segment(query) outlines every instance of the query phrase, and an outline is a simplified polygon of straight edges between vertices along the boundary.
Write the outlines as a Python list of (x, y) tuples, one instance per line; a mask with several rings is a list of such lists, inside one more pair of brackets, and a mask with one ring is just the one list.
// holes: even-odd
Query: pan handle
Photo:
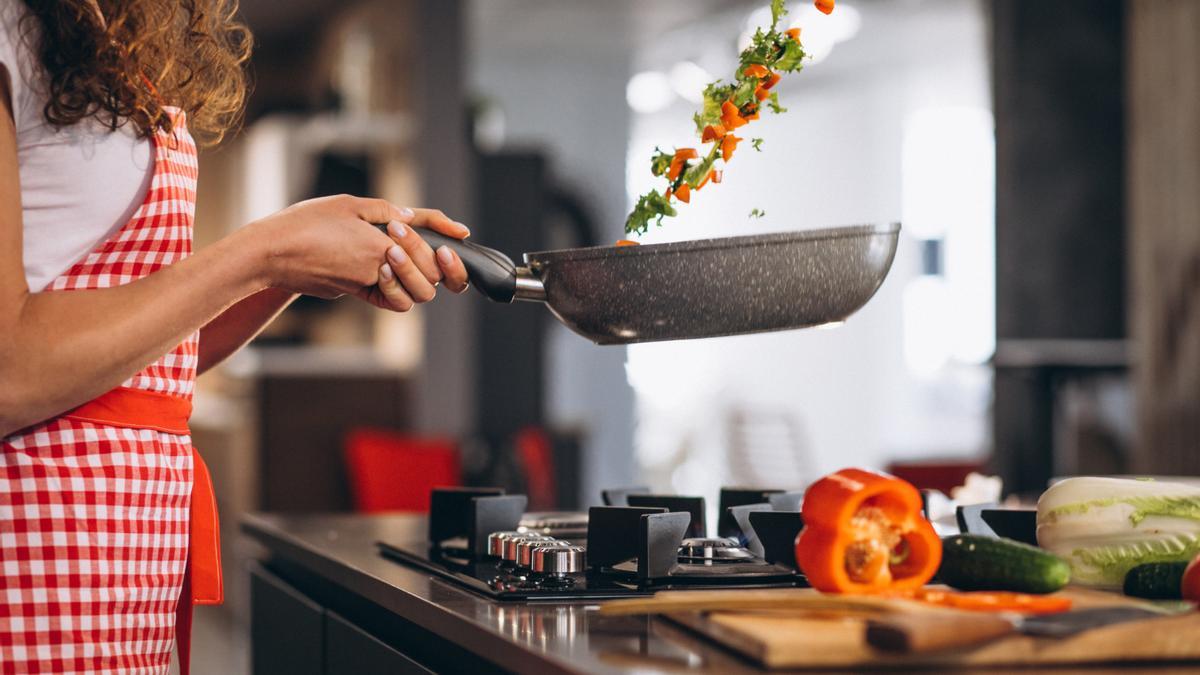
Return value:
[[(472, 285), (491, 300), (503, 303), (511, 303), (517, 290), (517, 269), (515, 263), (506, 255), (494, 249), (444, 235), (425, 228), (410, 228), (435, 250), (444, 245), (454, 251), (463, 262)], [(386, 225), (376, 225), (382, 232), (387, 233)]]

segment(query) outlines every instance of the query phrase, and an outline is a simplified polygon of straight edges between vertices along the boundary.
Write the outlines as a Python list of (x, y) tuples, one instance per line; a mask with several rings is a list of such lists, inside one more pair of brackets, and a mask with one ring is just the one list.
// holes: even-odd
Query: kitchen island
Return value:
[[(259, 562), (251, 567), (253, 672), (257, 675), (284, 673), (291, 675), (446, 672), (451, 673), (511, 672), (526, 673), (662, 673), (686, 671), (720, 673), (762, 672), (753, 664), (665, 620), (642, 616), (612, 617), (598, 615), (595, 603), (498, 603), (415, 568), (404, 566), (378, 555), (375, 542), (413, 540), (425, 533), (426, 519), (414, 516), (315, 515), (311, 516), (251, 515), (243, 520), (242, 530), (263, 548)], [(1184, 667), (1154, 672), (1190, 672)]]

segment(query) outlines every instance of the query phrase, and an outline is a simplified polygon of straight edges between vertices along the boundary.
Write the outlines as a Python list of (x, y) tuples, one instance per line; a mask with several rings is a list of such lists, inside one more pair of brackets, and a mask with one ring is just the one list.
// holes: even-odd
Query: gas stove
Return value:
[(458, 488), (433, 490), (428, 535), (423, 541), (378, 541), (381, 553), (389, 559), (422, 569), (494, 599), (505, 601), (552, 601), (605, 599), (651, 594), (660, 590), (791, 587), (805, 584), (794, 561), (793, 543), (802, 525), (798, 493), (756, 489), (722, 489), (716, 534), (708, 532), (704, 498), (651, 494), (644, 487), (603, 491), (604, 506), (593, 507), (586, 513), (525, 513), (526, 496), (509, 495), (499, 488)]

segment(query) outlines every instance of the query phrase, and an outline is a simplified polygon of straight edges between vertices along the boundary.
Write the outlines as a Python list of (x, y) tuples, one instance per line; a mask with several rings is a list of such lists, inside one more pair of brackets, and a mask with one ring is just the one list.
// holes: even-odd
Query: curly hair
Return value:
[(29, 12), (23, 20), (36, 20), (38, 31), (24, 30), (44, 72), (48, 97), (43, 113), (50, 125), (63, 128), (92, 116), (113, 130), (132, 122), (141, 137), (149, 137), (158, 130), (170, 132), (173, 123), (163, 106), (175, 106), (187, 112), (189, 129), (202, 145), (216, 144), (240, 122), (248, 87), (246, 68), (253, 40), (247, 28), (235, 18), (238, 0), (24, 0)]

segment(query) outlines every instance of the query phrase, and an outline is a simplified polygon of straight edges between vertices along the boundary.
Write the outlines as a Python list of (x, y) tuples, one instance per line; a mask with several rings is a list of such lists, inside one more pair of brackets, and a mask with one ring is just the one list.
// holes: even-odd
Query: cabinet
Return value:
[(324, 634), (325, 610), (320, 606), (275, 576), (259, 567), (251, 571), (251, 606), (252, 672), (256, 675), (324, 675)]
[(311, 599), (266, 569), (256, 566), (251, 571), (251, 596), (252, 674), (259, 675), (423, 675), (434, 672)]

